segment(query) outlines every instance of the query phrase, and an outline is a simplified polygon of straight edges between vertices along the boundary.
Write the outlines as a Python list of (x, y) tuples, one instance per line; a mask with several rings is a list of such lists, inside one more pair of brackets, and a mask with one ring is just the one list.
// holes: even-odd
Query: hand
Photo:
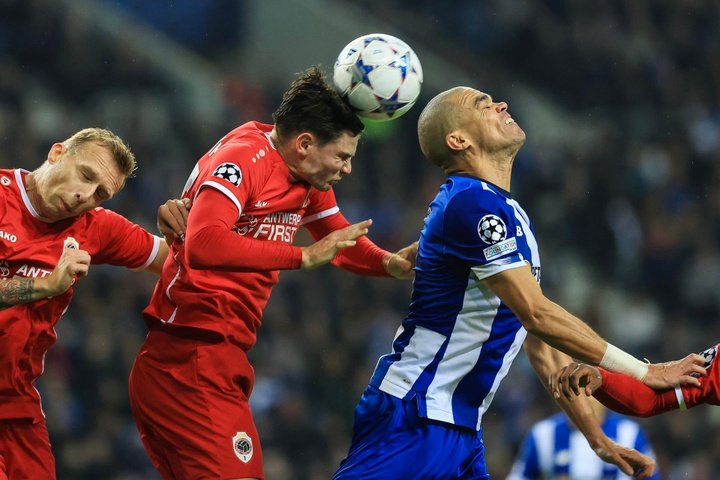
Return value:
[(593, 448), (596, 454), (605, 462), (617, 465), (625, 474), (640, 479), (648, 478), (654, 473), (656, 462), (651, 458), (633, 449), (621, 445), (606, 438), (606, 445), (601, 445)]
[(164, 204), (160, 206), (158, 210), (157, 225), (158, 229), (163, 235), (167, 244), (170, 245), (177, 239), (184, 240), (184, 235), (186, 230), (188, 213), (191, 206), (191, 201), (187, 198), (182, 199), (173, 199), (169, 200)]
[(418, 243), (417, 241), (389, 255), (383, 259), (383, 265), (387, 273), (395, 278), (402, 279), (412, 278), (415, 275), (413, 270), (416, 262)]
[(554, 397), (558, 399), (562, 396), (572, 402), (574, 396), (579, 396), (583, 390), (586, 396), (591, 396), (602, 384), (602, 375), (599, 369), (590, 365), (580, 363), (572, 362), (551, 375), (549, 379), (549, 389)]
[(91, 258), (87, 251), (82, 250), (78, 248), (77, 243), (67, 243), (64, 248), (56, 266), (52, 273), (46, 279), (36, 279), (45, 281), (44, 289), (45, 296), (50, 297), (61, 294), (68, 290), (74, 283), (77, 278), (87, 275), (89, 268)]
[(302, 255), (301, 268), (306, 269), (312, 269), (330, 262), (337, 254), (341, 249), (354, 246), (357, 238), (368, 233), (372, 220), (368, 219), (335, 231), (327, 235), (313, 244), (307, 247), (301, 247)]
[(700, 382), (696, 376), (706, 376), (707, 373), (704, 367), (705, 363), (705, 357), (697, 354), (689, 354), (683, 359), (674, 361), (649, 365), (648, 372), (641, 381), (653, 389), (662, 389), (673, 388), (682, 385), (686, 385), (701, 386)]

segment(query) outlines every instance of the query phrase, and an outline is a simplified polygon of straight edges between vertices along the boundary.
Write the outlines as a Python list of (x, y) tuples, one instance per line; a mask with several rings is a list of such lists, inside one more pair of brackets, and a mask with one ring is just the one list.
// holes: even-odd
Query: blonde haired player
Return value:
[[(56, 341), (55, 326), (72, 299), (74, 282), (87, 274), (91, 264), (111, 264), (158, 274), (169, 249), (164, 242), (123, 217), (98, 206), (119, 192), (136, 167), (134, 155), (120, 138), (106, 129), (90, 128), (78, 132), (66, 140), (52, 145), (43, 164), (32, 172), (19, 169), (0, 169), (0, 479), (55, 479), (55, 465), (39, 394), (33, 383), (42, 373), (45, 353)], [(182, 225), (182, 214), (173, 203), (171, 208), (161, 207), (159, 225)]]

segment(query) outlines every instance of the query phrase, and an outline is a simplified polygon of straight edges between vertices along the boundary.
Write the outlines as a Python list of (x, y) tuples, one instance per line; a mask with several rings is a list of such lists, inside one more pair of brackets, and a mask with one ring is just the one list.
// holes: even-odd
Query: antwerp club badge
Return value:
[(247, 463), (250, 461), (253, 455), (253, 447), (251, 438), (244, 432), (237, 432), (232, 440), (234, 452), (235, 454), (242, 462)]

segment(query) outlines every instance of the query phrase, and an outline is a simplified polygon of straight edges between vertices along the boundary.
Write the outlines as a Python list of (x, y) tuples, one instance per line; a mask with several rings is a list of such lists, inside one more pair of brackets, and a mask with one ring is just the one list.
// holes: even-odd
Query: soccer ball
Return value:
[(348, 44), (340, 53), (334, 65), (333, 80), (336, 87), (359, 116), (376, 120), (388, 120), (397, 118), (407, 112), (418, 98), (423, 78), (422, 68), (418, 58), (410, 47), (400, 39), (386, 34), (376, 33), (359, 37)]

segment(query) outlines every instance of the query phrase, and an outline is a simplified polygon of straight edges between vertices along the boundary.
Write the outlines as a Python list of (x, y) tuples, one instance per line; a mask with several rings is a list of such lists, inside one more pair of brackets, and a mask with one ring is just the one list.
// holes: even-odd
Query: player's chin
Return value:
[(316, 184), (316, 188), (321, 191), (327, 191), (331, 189), (339, 180), (329, 180), (317, 185)]

